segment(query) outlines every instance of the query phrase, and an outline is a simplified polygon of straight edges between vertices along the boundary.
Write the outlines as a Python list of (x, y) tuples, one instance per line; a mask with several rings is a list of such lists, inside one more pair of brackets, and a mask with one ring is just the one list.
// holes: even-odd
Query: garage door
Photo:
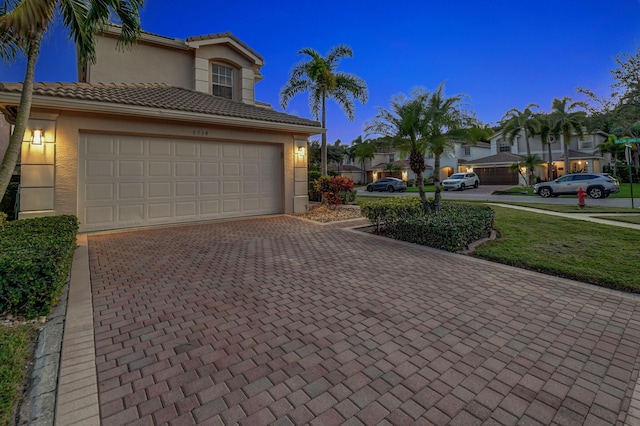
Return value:
[(516, 171), (512, 171), (507, 167), (502, 167), (482, 168), (474, 167), (473, 171), (478, 175), (481, 184), (486, 185), (518, 185), (518, 175)]
[(81, 134), (79, 145), (78, 215), (82, 230), (114, 229), (157, 224), (168, 224), (222, 218), (282, 213), (282, 163), (281, 146), (275, 145), (191, 141), (109, 135)]

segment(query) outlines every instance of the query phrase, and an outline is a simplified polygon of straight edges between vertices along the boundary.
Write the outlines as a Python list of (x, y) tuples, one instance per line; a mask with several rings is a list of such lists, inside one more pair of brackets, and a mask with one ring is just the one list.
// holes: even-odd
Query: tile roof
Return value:
[(362, 169), (356, 166), (352, 165), (344, 165), (344, 164), (340, 166), (335, 164), (331, 164), (328, 169), (331, 171), (350, 172), (360, 172), (363, 170)]
[[(293, 125), (308, 126), (322, 128), (319, 122), (256, 106), (220, 98), (200, 92), (159, 83), (116, 84), (112, 83), (35, 83), (33, 92), (34, 96), (79, 100), (112, 104), (119, 104), (205, 114), (224, 117), (228, 117)], [(22, 83), (0, 83), (0, 93), (22, 93)], [(34, 98), (34, 106), (39, 102)]]
[(490, 164), (507, 163), (511, 164), (522, 161), (522, 157), (518, 155), (508, 152), (500, 152), (500, 153), (486, 157), (481, 158), (473, 160), (466, 161), (467, 164)]
[[(397, 160), (392, 163), (393, 166), (398, 167), (404, 169), (408, 169), (410, 168), (410, 164), (409, 160)], [(385, 170), (389, 163), (388, 162), (386, 163), (380, 163), (376, 165), (371, 167), (371, 170)], [(430, 165), (426, 165), (427, 170), (432, 168)]]
[(205, 35), (195, 36), (191, 36), (186, 39), (187, 42), (191, 42), (211, 40), (222, 38), (228, 38), (233, 40), (247, 50), (257, 57), (264, 61), (264, 58), (258, 53), (230, 32), (223, 33), (218, 33)]

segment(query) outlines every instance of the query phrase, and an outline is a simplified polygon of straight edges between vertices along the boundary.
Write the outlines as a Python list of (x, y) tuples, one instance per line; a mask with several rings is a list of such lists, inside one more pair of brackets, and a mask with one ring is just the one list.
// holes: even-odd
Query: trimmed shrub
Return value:
[(0, 202), (0, 212), (5, 213), (9, 220), (14, 220), (16, 215), (15, 208), (16, 201), (19, 184), (19, 182), (10, 182), (4, 195)]
[(360, 206), (362, 213), (376, 226), (378, 231), (382, 230), (388, 235), (396, 239), (454, 252), (463, 249), (470, 243), (491, 234), (495, 213), (490, 207), (479, 205), (443, 202), (441, 210), (437, 213), (425, 214), (420, 199), (416, 197), (395, 197), (383, 200), (364, 203)]
[(328, 176), (323, 176), (315, 181), (313, 186), (315, 194), (320, 196), (323, 203), (334, 205), (344, 204), (346, 199), (352, 197), (351, 195), (347, 195), (345, 194), (353, 192), (354, 184), (351, 179), (341, 176), (336, 176), (332, 177)]
[(76, 244), (76, 235), (78, 228), (78, 219), (74, 216), (55, 216), (14, 221), (7, 224), (0, 232), (0, 312), (30, 318), (47, 315), (58, 300), (68, 277)]
[(397, 221), (402, 218), (417, 216), (423, 214), (423, 209), (420, 198), (416, 197), (390, 197), (386, 199), (366, 202), (361, 204), (361, 211), (363, 215), (369, 219), (372, 223), (376, 225), (378, 232), (382, 226), (388, 229), (392, 229)]
[(468, 244), (490, 235), (492, 229), (495, 212), (489, 206), (484, 206), (465, 204), (443, 203), (441, 211), (436, 214), (423, 215), (402, 218), (397, 221), (392, 232), (393, 238), (453, 252), (465, 249)]

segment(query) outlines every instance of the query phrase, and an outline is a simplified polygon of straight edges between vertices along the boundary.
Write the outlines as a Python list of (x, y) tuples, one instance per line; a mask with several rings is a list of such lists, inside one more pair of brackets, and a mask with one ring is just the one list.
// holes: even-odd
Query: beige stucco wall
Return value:
[(132, 50), (122, 51), (116, 48), (117, 39), (108, 36), (106, 37), (98, 37), (96, 50), (97, 60), (95, 64), (89, 64), (87, 71), (87, 82), (94, 83), (162, 83), (185, 88), (194, 89), (194, 74), (193, 52), (189, 50), (184, 50), (147, 44), (141, 41)]
[[(307, 146), (307, 136), (284, 132), (262, 131), (173, 121), (142, 118), (61, 112), (57, 115), (47, 115), (55, 118), (47, 120), (30, 120), (30, 128), (45, 128), (46, 141), (42, 149), (32, 146), (28, 140), (24, 142), (22, 160), (24, 164), (32, 164), (36, 166), (23, 171), (23, 179), (31, 183), (32, 191), (22, 192), (20, 217), (29, 217), (56, 214), (66, 214), (77, 215), (78, 165), (78, 143), (80, 133), (96, 133), (158, 137), (202, 141), (214, 141), (275, 144), (280, 145), (283, 153), (282, 200), (282, 209), (284, 213), (302, 212), (308, 210), (308, 200), (306, 188), (307, 176), (306, 158), (298, 155), (298, 146)], [(36, 111), (35, 115), (43, 116), (41, 112)]]

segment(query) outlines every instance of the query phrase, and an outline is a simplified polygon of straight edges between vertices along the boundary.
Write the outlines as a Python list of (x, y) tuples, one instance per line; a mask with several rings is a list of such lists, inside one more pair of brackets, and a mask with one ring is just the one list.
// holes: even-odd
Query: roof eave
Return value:
[[(150, 118), (159, 118), (236, 127), (250, 127), (255, 129), (280, 131), (311, 135), (321, 134), (326, 132), (325, 128), (308, 125), (268, 121), (184, 111), (124, 104), (109, 103), (63, 98), (56, 98), (34, 95), (32, 107), (46, 108), (68, 111), (84, 112), (93, 111), (102, 113)], [(3, 93), (0, 103), (8, 105), (18, 105), (20, 100), (20, 93)]]

